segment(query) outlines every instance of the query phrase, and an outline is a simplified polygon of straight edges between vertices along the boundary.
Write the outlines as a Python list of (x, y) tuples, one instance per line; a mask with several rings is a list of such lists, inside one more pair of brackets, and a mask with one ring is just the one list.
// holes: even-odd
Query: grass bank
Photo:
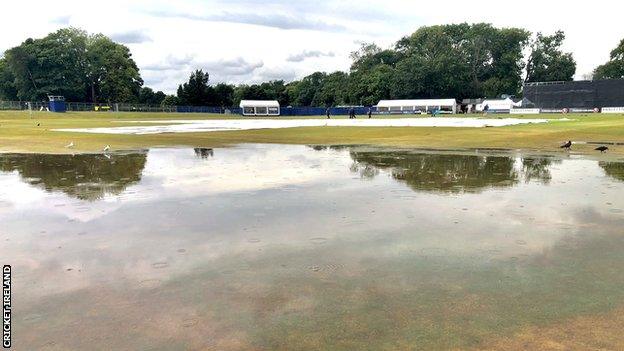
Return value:
[[(243, 118), (239, 116), (229, 116), (210, 114), (146, 113), (114, 113), (72, 112), (61, 114), (42, 112), (0, 111), (0, 152), (39, 152), (43, 153), (98, 152), (107, 144), (114, 150), (168, 146), (217, 147), (240, 143), (336, 144), (368, 144), (372, 145), (443, 149), (456, 148), (490, 148), (517, 149), (553, 153), (563, 152), (558, 146), (567, 139), (580, 143), (573, 146), (573, 153), (586, 154), (595, 154), (595, 144), (582, 144), (583, 142), (598, 143), (624, 143), (624, 114), (569, 114), (565, 116), (570, 121), (559, 121), (563, 116), (558, 114), (513, 116), (519, 118), (541, 118), (552, 119), (549, 123), (490, 128), (393, 127), (314, 127), (279, 129), (147, 135), (116, 135), (58, 132), (52, 130), (59, 128), (82, 128), (127, 126), (134, 125), (128, 121), (153, 120)], [(624, 157), (624, 146), (611, 146), (607, 157)], [(74, 143), (72, 150), (64, 147), (70, 142)], [(487, 118), (510, 117), (503, 115), (492, 115)]]

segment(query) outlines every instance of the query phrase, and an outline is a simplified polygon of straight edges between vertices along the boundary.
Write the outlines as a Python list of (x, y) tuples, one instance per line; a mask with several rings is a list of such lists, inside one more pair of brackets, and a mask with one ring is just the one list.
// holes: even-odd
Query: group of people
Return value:
[[(349, 119), (356, 119), (355, 109), (352, 106), (349, 110)], [(331, 117), (331, 108), (327, 107), (326, 112), (327, 119), (330, 119)], [(369, 107), (367, 111), (368, 118), (370, 119), (372, 116), (372, 107)]]

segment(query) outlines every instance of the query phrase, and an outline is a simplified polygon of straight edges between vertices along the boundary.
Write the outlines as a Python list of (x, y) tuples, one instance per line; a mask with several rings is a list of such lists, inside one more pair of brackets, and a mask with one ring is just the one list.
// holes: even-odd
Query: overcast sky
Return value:
[(577, 80), (607, 60), (610, 52), (624, 36), (624, 24), (621, 18), (624, 8), (623, 2), (597, 0), (577, 5), (572, 1), (525, 0), (520, 2), (440, 0), (432, 1), (386, 0), (178, 0), (174, 1), (116, 0), (101, 1), (71, 0), (41, 1), (3, 1), (0, 17), (0, 52), (19, 44), (28, 37), (41, 37), (61, 27), (72, 26), (82, 28), (92, 33), (101, 32), (129, 46), (147, 86), (170, 93), (186, 78), (191, 70), (201, 68), (210, 73), (212, 82), (251, 83), (275, 79), (293, 80), (319, 70), (323, 71), (348, 70), (350, 63), (349, 54), (358, 48), (360, 42), (374, 42), (383, 47), (388, 47), (402, 37), (425, 25), (470, 22), (488, 22), (500, 27), (519, 27), (549, 33), (561, 28), (567, 35), (565, 49), (572, 52), (578, 64)]

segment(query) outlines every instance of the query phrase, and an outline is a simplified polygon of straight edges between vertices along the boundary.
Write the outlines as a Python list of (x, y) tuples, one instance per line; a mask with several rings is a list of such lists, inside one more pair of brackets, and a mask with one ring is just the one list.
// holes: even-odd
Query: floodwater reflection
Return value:
[(119, 194), (129, 185), (136, 183), (141, 180), (141, 174), (146, 162), (147, 152), (134, 152), (127, 154), (90, 154), (68, 155), (34, 154), (0, 154), (0, 171), (5, 172), (17, 171), (24, 180), (30, 184), (40, 187), (48, 191), (61, 190), (68, 195), (83, 200), (95, 200), (100, 199), (107, 194)]
[(612, 177), (617, 180), (624, 181), (624, 162), (600, 162), (599, 164), (604, 170), (606, 174)]
[(416, 191), (469, 192), (474, 192), (493, 187), (509, 187), (518, 183), (522, 177), (527, 182), (534, 180), (549, 183), (551, 176), (549, 168), (553, 162), (559, 162), (555, 159), (543, 157), (521, 157), (522, 168), (518, 170), (515, 166), (516, 162), (515, 157), (503, 156), (458, 155), (448, 154), (417, 153), (405, 151), (385, 151), (351, 151), (350, 155), (354, 162), (350, 169), (365, 178), (371, 178), (379, 174), (380, 169), (389, 171), (396, 180), (404, 182)]
[[(128, 154), (61, 156), (0, 154), (0, 249), (3, 263), (13, 264), (14, 340), (15, 349), (60, 349), (334, 350), (479, 349), (521, 333), (527, 327), (559, 326), (579, 316), (603, 318), (624, 304), (624, 233), (621, 163), (509, 154), (445, 153), (359, 147), (311, 147), (282, 145), (243, 145), (224, 149), (158, 149)], [(575, 339), (587, 348), (614, 345), (623, 325), (609, 319), (614, 330), (601, 330), (599, 344), (580, 336)]]

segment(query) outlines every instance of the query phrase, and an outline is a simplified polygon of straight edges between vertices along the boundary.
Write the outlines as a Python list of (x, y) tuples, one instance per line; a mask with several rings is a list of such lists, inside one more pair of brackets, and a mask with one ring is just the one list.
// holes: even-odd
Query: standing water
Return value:
[(3, 262), (13, 265), (13, 343), (15, 350), (335, 350), (542, 349), (555, 346), (612, 349), (623, 347), (624, 277), (624, 163), (500, 153), (414, 151), (357, 147), (315, 147), (276, 145), (247, 145), (220, 149), (161, 149), (105, 155), (0, 154), (0, 251)]

